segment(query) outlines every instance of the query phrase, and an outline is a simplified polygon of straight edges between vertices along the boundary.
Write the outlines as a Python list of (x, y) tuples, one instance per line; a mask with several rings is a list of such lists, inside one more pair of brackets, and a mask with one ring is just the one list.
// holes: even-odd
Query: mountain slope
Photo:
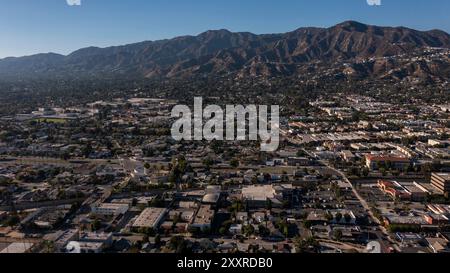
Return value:
[[(67, 56), (52, 54), (41, 54), (27, 57), (0, 59), (0, 77), (66, 77), (114, 75), (128, 77), (192, 77), (204, 75), (226, 75), (232, 73), (242, 76), (288, 76), (300, 73), (313, 63), (324, 63), (333, 64), (341, 62), (351, 63), (346, 74), (366, 77), (371, 76), (390, 77), (389, 72), (398, 69), (402, 70), (395, 76), (403, 78), (419, 73), (446, 78), (448, 71), (447, 59), (443, 58), (441, 64), (412, 64), (399, 63), (395, 60), (385, 61), (377, 60), (375, 64), (357, 64), (371, 58), (379, 58), (397, 56), (415, 56), (427, 48), (450, 48), (450, 37), (447, 33), (436, 30), (423, 32), (401, 27), (396, 28), (372, 26), (352, 21), (348, 21), (329, 28), (301, 28), (291, 32), (280, 34), (257, 35), (250, 33), (233, 33), (226, 30), (208, 31), (196, 36), (183, 36), (168, 40), (150, 41), (122, 46), (103, 48), (92, 47), (78, 50)], [(446, 73), (440, 76), (441, 66)]]

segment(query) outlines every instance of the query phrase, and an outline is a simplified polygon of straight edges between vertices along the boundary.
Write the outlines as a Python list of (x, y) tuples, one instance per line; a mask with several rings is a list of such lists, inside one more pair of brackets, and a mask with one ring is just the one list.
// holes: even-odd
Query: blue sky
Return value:
[(103, 46), (118, 45), (146, 40), (155, 40), (189, 34), (195, 35), (209, 29), (219, 29), (224, 28), (234, 31), (249, 31), (255, 33), (274, 33), (290, 31), (303, 26), (316, 26), (327, 27), (349, 19), (371, 24), (395, 26), (404, 26), (425, 30), (437, 28), (450, 32), (450, 0), (382, 0), (382, 6), (369, 6), (365, 0), (82, 0), (82, 6), (68, 6), (65, 0), (0, 0), (0, 33), (2, 38), (0, 44), (0, 58), (8, 56), (20, 56), (43, 52), (55, 52), (65, 54), (86, 46)]

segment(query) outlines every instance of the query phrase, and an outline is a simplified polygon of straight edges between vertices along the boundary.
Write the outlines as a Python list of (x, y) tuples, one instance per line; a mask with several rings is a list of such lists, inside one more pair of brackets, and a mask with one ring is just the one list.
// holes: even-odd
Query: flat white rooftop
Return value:
[(33, 246), (35, 244), (31, 243), (12, 243), (1, 251), (0, 254), (7, 254), (9, 253), (14, 254), (18, 254), (25, 253), (30, 250)]

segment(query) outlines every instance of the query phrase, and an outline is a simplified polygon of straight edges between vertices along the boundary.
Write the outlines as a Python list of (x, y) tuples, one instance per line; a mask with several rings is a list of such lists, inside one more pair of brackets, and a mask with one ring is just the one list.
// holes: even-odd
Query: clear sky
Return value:
[(314, 26), (327, 27), (346, 20), (356, 20), (370, 24), (394, 26), (404, 26), (424, 30), (439, 28), (450, 33), (450, 0), (382, 0), (382, 6), (369, 6), (366, 0), (81, 0), (81, 6), (69, 6), (65, 0), (0, 0), (0, 57), (29, 55), (34, 53), (51, 52), (66, 54), (83, 47), (92, 46), (105, 46), (118, 45), (146, 40), (155, 40), (189, 34), (196, 35), (206, 30), (227, 28), (232, 31), (249, 31), (255, 33), (274, 33), (290, 31), (303, 26)]

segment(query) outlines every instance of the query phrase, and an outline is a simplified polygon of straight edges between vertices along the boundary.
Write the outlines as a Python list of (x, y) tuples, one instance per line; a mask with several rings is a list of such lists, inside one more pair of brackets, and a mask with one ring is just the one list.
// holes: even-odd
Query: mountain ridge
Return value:
[[(255, 34), (248, 32), (234, 32), (224, 29), (205, 31), (196, 36), (186, 35), (164, 40), (146, 41), (119, 46), (82, 48), (67, 55), (52, 53), (45, 53), (22, 57), (11, 57), (0, 59), (0, 77), (65, 77), (115, 75), (127, 77), (160, 78), (194, 77), (204, 75), (226, 75), (233, 74), (241, 76), (291, 76), (299, 73), (312, 63), (358, 62), (370, 58), (379, 58), (414, 54), (422, 48), (450, 48), (450, 35), (442, 30), (420, 31), (404, 27), (384, 27), (369, 25), (354, 21), (346, 21), (328, 28), (304, 27), (290, 32), (270, 34)], [(423, 67), (421, 73), (445, 78), (448, 75), (434, 75), (439, 69), (434, 68), (433, 73), (431, 69)], [(369, 69), (355, 74), (381, 76)], [(440, 64), (447, 74), (448, 63)], [(413, 69), (404, 76), (416, 73), (417, 69)], [(398, 69), (398, 64), (392, 64), (392, 69)]]

